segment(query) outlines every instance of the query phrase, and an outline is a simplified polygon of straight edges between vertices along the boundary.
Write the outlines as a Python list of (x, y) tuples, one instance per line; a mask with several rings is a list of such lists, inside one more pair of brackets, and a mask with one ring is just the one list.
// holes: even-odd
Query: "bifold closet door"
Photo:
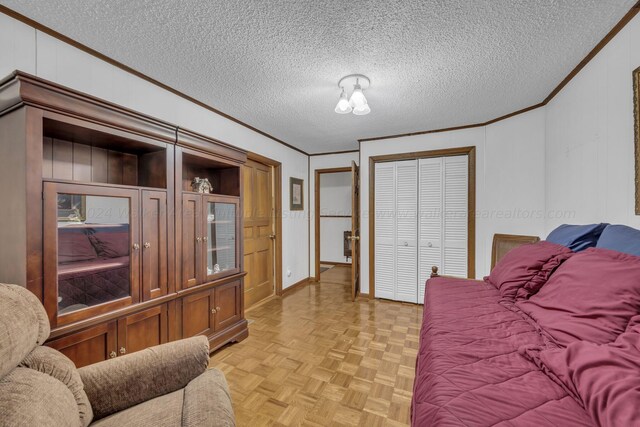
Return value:
[(418, 160), (409, 160), (396, 162), (396, 186), (395, 190), (396, 226), (396, 279), (395, 300), (416, 303), (418, 297), (416, 284), (418, 263), (417, 256), (417, 244), (418, 232), (417, 228), (418, 172)]
[(467, 278), (468, 201), (468, 156), (453, 156), (447, 157), (420, 159), (419, 164), (419, 255), (418, 303), (423, 301), (426, 281), (430, 276), (432, 266), (438, 266), (441, 274)]
[(455, 156), (443, 158), (443, 192), (444, 214), (443, 241), (443, 257), (442, 272), (446, 275), (466, 278), (468, 274), (468, 250), (467, 246), (468, 240), (468, 156)]
[(432, 270), (432, 266), (442, 266), (442, 257), (443, 203), (443, 166), (442, 157), (419, 159), (419, 195), (418, 199), (419, 213), (418, 263), (419, 267), (418, 276), (418, 302), (423, 303), (426, 282), (429, 278)]
[(395, 272), (396, 268), (395, 255), (396, 242), (395, 235), (396, 224), (395, 219), (395, 186), (395, 163), (375, 163), (375, 179), (374, 183), (375, 205), (374, 217), (375, 221), (375, 263), (374, 267), (375, 283), (375, 296), (379, 298), (395, 299)]

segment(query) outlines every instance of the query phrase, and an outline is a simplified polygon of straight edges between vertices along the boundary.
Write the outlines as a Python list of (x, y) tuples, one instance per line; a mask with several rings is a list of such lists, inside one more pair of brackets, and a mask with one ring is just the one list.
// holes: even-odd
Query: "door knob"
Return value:
[(216, 311), (220, 311), (222, 309), (220, 307), (216, 307)]
[(121, 355), (122, 353), (123, 355), (126, 354), (126, 349), (125, 347), (121, 347), (119, 351)]
[(149, 242), (145, 242), (143, 246), (147, 249), (151, 247), (151, 243)]
[(276, 237), (276, 235), (274, 234), (272, 234), (268, 236), (271, 240), (274, 240)]
[(359, 241), (360, 237), (358, 236), (350, 236), (349, 239), (353, 241)]
[(201, 239), (205, 242), (209, 241), (208, 240), (208, 237), (206, 236), (205, 236)]
[(115, 358), (117, 357), (117, 353), (115, 351), (111, 351), (109, 355), (110, 358)]
[(203, 240), (202, 239), (201, 237), (196, 237), (196, 242), (199, 243)]
[(140, 245), (138, 243), (134, 243), (132, 246), (133, 249), (136, 250), (136, 251), (140, 249)]
[(214, 308), (212, 308), (211, 311), (212, 314), (216, 314), (217, 310)]

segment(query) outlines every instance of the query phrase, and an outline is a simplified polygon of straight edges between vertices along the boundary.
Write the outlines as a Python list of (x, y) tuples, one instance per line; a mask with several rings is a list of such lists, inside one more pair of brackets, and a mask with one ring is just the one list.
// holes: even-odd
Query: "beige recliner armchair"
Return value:
[(46, 312), (36, 297), (27, 290), (19, 286), (0, 284), (0, 426), (57, 427), (82, 426), (234, 426), (235, 422), (228, 387), (223, 374), (217, 369), (207, 369), (209, 358), (208, 340), (204, 337), (196, 337), (166, 344), (78, 369), (71, 360), (58, 351), (42, 345), (49, 335), (50, 329)]

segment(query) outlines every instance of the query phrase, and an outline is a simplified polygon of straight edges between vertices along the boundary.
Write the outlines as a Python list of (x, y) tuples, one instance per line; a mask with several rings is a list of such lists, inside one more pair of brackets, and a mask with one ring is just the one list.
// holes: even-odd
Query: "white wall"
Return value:
[(289, 177), (308, 178), (308, 156), (287, 147), (141, 79), (7, 16), (0, 13), (0, 76), (5, 76), (18, 69), (152, 116), (171, 123), (209, 136), (249, 151), (269, 157), (282, 163), (283, 233), (283, 289), (309, 276), (308, 196), (305, 201), (305, 210), (301, 212), (288, 212)]
[[(640, 227), (640, 217), (634, 214), (634, 134), (632, 80), (632, 71), (640, 66), (640, 15), (635, 18), (576, 76), (569, 83), (546, 107), (546, 162), (547, 166), (546, 201), (549, 211), (572, 211), (575, 215), (574, 223), (606, 222), (626, 224), (635, 227)], [(546, 227), (548, 231), (562, 222), (554, 218), (549, 218)]]
[(315, 221), (314, 217), (315, 213), (315, 199), (314, 195), (315, 183), (315, 171), (319, 169), (325, 169), (341, 167), (350, 167), (352, 160), (359, 164), (359, 152), (353, 152), (351, 153), (334, 154), (311, 156), (309, 158), (309, 191), (310, 197), (308, 197), (310, 205), (309, 207), (311, 226), (309, 250), (309, 259), (310, 277), (315, 277), (315, 234), (314, 227)]
[(321, 174), (320, 179), (320, 260), (328, 262), (348, 262), (344, 255), (344, 243), (343, 232), (351, 230), (351, 218), (321, 217), (324, 215), (351, 215), (352, 211), (352, 176), (351, 172), (335, 172), (337, 173)]
[(544, 107), (488, 126), (455, 131), (420, 135), (393, 139), (364, 142), (361, 146), (361, 209), (362, 213), (361, 234), (361, 286), (363, 294), (369, 291), (369, 157), (382, 155), (470, 146), (476, 146), (476, 277), (481, 278), (489, 272), (492, 239), (493, 233), (536, 234), (541, 235), (544, 230), (545, 197), (544, 192)]

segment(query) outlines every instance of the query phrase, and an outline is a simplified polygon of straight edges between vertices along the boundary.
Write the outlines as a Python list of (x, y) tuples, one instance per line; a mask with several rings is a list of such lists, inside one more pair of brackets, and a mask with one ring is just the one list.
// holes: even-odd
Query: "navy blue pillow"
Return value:
[(596, 247), (608, 249), (633, 255), (640, 256), (640, 230), (635, 229), (624, 225), (608, 225), (605, 229), (599, 239)]
[(572, 225), (564, 224), (556, 228), (548, 235), (546, 240), (550, 242), (562, 245), (567, 247), (575, 252), (581, 251), (590, 247), (595, 247), (602, 232), (609, 225), (606, 223), (599, 223), (601, 224), (577, 225)]

